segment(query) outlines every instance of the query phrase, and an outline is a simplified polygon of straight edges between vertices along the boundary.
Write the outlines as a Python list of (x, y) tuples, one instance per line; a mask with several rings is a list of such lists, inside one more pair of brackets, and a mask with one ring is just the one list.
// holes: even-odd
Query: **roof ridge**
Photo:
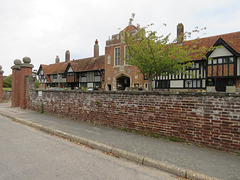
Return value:
[(224, 34), (214, 35), (206, 37), (198, 38), (190, 40), (186, 40), (185, 42), (193, 41), (197, 39), (197, 40), (201, 40), (206, 39), (215, 38), (225, 36), (233, 34), (238, 34), (239, 33), (240, 35), (240, 31), (235, 31), (237, 32), (226, 33)]

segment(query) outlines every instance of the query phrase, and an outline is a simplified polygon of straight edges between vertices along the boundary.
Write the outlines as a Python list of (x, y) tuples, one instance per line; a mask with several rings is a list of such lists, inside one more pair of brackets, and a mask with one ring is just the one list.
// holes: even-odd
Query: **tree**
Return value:
[(11, 88), (12, 86), (12, 75), (8, 75), (10, 76), (3, 76), (3, 87)]
[[(141, 28), (139, 24), (136, 28), (136, 31), (131, 31), (127, 27), (123, 33), (124, 40), (127, 46), (127, 58), (125, 59), (129, 65), (136, 65), (139, 71), (147, 77), (148, 81), (148, 90), (152, 90), (152, 80), (157, 76), (162, 75), (167, 76), (170, 74), (177, 74), (181, 72), (184, 73), (186, 66), (192, 66), (191, 62), (193, 55), (198, 55), (202, 52), (207, 50), (203, 47), (199, 47), (196, 45), (197, 41), (191, 41), (191, 45), (184, 45), (177, 43), (179, 39), (176, 39), (171, 42), (169, 41), (170, 34), (165, 36), (158, 36), (156, 31), (146, 30), (154, 24), (150, 24), (145, 28)], [(183, 33), (180, 38), (185, 39), (191, 33)], [(133, 22), (134, 15), (131, 20)], [(194, 30), (195, 32), (199, 30)]]

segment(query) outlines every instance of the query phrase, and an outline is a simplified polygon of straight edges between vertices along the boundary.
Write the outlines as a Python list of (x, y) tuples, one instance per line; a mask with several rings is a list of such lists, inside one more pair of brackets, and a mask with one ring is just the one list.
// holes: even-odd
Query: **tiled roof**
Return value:
[(65, 63), (67, 62), (63, 62), (54, 64), (46, 65), (42, 65), (43, 68), (45, 73), (48, 74), (53, 74), (64, 73), (66, 68), (69, 63), (70, 62)]
[(53, 74), (58, 74), (65, 73), (67, 67), (70, 62), (71, 67), (73, 68), (74, 72), (87, 71), (89, 71), (103, 69), (105, 68), (105, 57), (103, 54), (103, 56), (87, 58), (84, 59), (74, 60), (68, 62), (64, 62), (53, 64), (47, 65), (41, 64), (41, 66), (47, 78), (50, 83), (51, 81), (48, 75)]
[(103, 69), (105, 68), (105, 55), (102, 56), (94, 57), (82, 59), (70, 61), (71, 66), (75, 72), (88, 71)]
[(137, 27), (133, 25), (129, 25), (123, 30), (134, 31), (132, 30), (137, 30)]
[(67, 62), (61, 62), (63, 63), (59, 63), (47, 65), (41, 64), (41, 66), (47, 78), (48, 82), (51, 82), (50, 77), (47, 75), (53, 74), (64, 73), (66, 68), (69, 63), (70, 62), (65, 63)]
[[(230, 46), (238, 53), (240, 54), (240, 31), (238, 32), (237, 32), (225, 34), (214, 36), (204, 38), (200, 38), (196, 40), (198, 42), (195, 45), (196, 45), (198, 49), (198, 47), (206, 47), (206, 49), (210, 49), (217, 41), (220, 37), (221, 38)], [(208, 51), (198, 54), (191, 58), (194, 60), (199, 59), (200, 59), (207, 54)], [(183, 42), (183, 46), (188, 46), (190, 47), (194, 45), (194, 41), (195, 40), (190, 40), (192, 41), (187, 41)]]

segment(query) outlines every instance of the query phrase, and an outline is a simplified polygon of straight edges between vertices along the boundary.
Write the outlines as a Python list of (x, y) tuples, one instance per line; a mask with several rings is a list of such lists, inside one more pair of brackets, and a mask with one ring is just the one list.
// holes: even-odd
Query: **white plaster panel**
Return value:
[(73, 69), (70, 67), (68, 70), (68, 72), (73, 72)]
[(173, 88), (183, 88), (183, 80), (174, 80), (170, 81), (170, 87)]
[(87, 83), (87, 87), (93, 87), (93, 83)]
[(217, 48), (213, 51), (209, 57), (211, 58), (225, 56), (232, 56), (233, 54), (224, 47), (220, 47), (218, 48)]
[(206, 80), (202, 80), (202, 87), (205, 88), (206, 86)]

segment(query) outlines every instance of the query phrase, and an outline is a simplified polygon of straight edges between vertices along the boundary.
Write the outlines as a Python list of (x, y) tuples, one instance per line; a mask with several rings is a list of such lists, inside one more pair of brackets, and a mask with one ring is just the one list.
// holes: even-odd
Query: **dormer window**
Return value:
[(220, 58), (215, 58), (208, 60), (208, 65), (214, 64), (212, 65), (223, 64), (230, 64), (234, 63), (234, 57), (222, 57)]

